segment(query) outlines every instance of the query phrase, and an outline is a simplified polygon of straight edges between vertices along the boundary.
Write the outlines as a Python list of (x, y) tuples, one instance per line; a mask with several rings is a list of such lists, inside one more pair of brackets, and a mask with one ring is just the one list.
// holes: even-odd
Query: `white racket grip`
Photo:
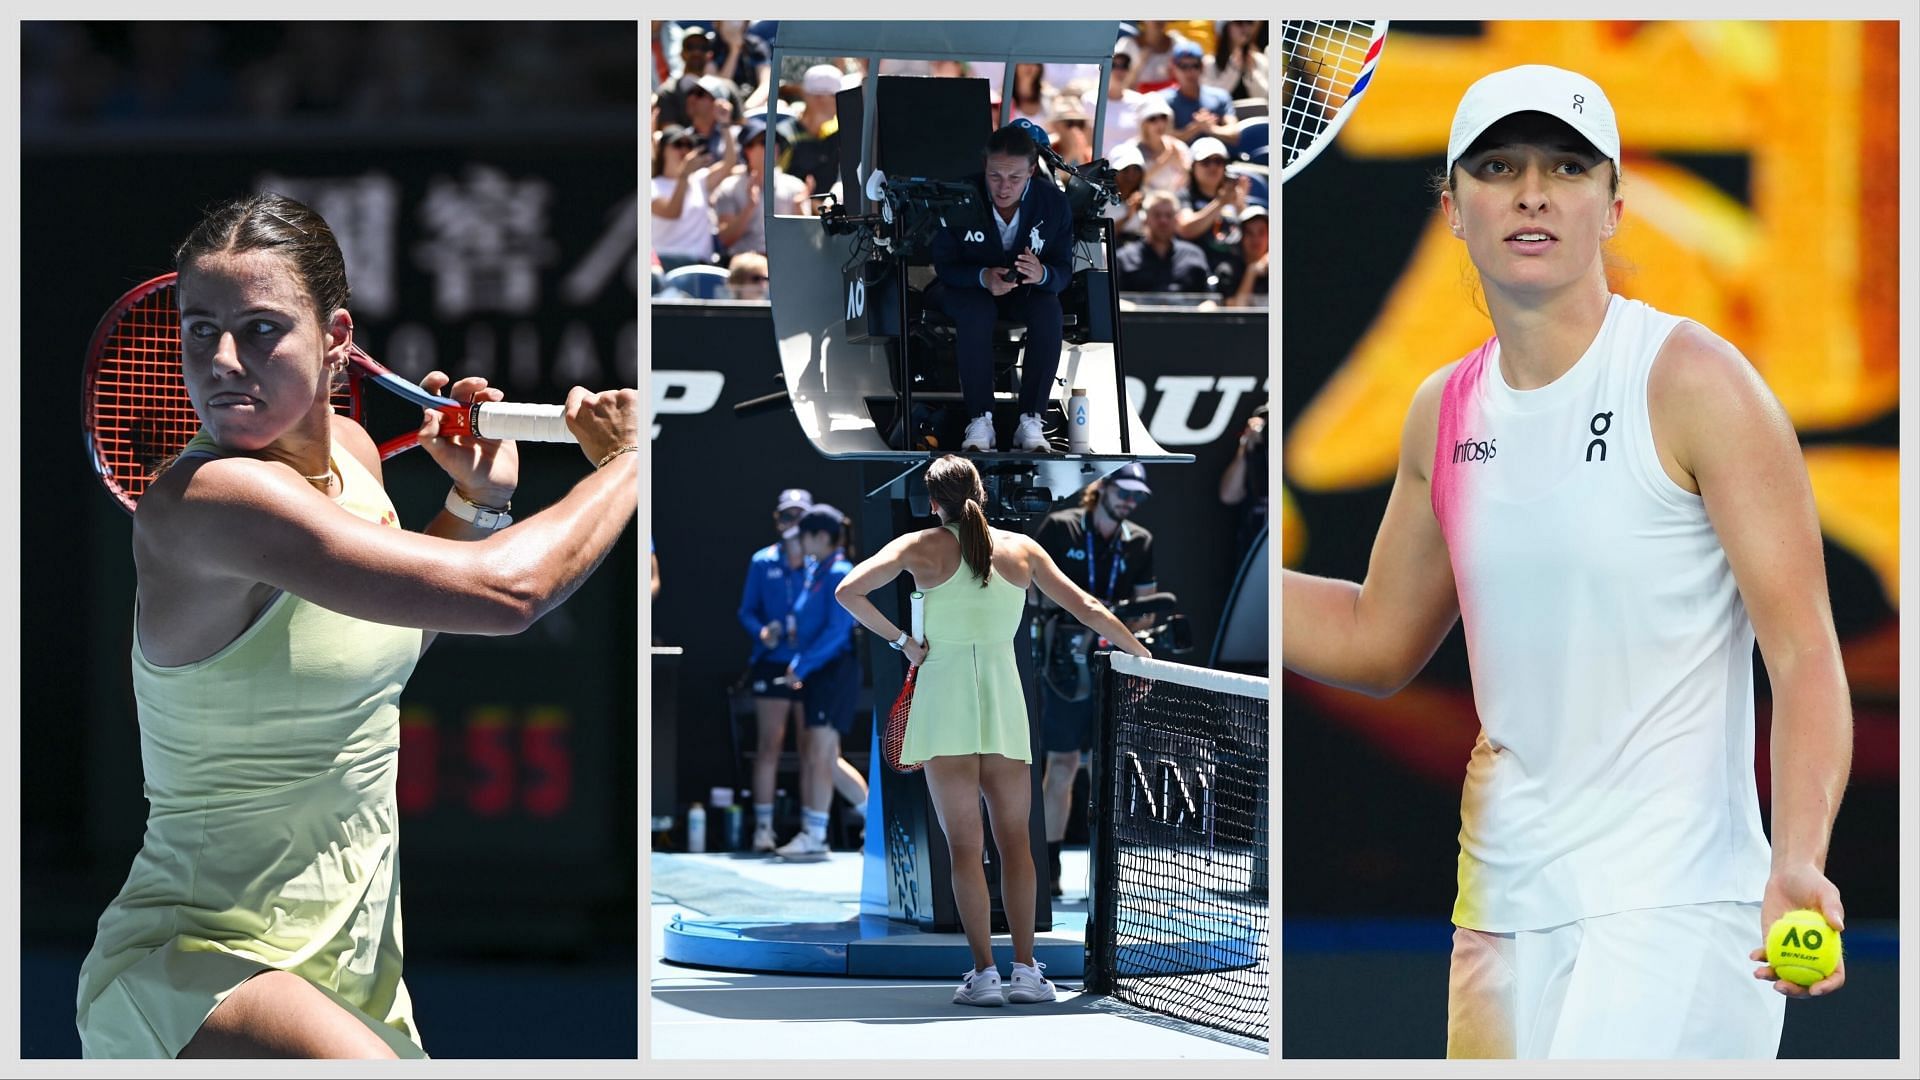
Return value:
[(484, 404), (475, 408), (472, 419), (473, 427), (480, 436), (489, 439), (572, 443), (578, 441), (566, 424), (563, 407), (553, 405), (497, 402)]
[(914, 641), (925, 644), (924, 621), (925, 596), (923, 592), (915, 591), (910, 595), (911, 624), (911, 635)]

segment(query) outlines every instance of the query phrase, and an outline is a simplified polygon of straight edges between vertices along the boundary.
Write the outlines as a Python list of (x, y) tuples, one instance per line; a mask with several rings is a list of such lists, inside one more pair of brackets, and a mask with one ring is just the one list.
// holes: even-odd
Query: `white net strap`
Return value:
[(1269, 701), (1269, 679), (1147, 658), (1140, 658), (1127, 653), (1115, 652), (1112, 657), (1112, 668), (1115, 672), (1217, 692)]

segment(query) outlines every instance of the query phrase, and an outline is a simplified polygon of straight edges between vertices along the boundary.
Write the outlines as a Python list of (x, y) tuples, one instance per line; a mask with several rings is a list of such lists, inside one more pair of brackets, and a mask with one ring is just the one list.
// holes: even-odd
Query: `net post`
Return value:
[(1099, 704), (1092, 758), (1089, 763), (1090, 791), (1089, 822), (1090, 891), (1083, 968), (1084, 992), (1104, 995), (1111, 992), (1110, 944), (1115, 908), (1112, 867), (1114, 855), (1112, 820), (1116, 771), (1113, 766), (1115, 749), (1112, 695), (1115, 681), (1111, 669), (1111, 650), (1099, 650), (1091, 655), (1090, 669), (1095, 697)]

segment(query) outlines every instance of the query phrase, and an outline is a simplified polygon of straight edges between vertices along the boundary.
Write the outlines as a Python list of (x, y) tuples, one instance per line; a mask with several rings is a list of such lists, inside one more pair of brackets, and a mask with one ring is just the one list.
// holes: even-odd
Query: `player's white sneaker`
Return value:
[(995, 435), (992, 414), (988, 412), (975, 417), (969, 422), (961, 446), (962, 451), (990, 452), (994, 450)]
[(1042, 415), (1037, 413), (1021, 413), (1014, 436), (1014, 447), (1018, 452), (1051, 453), (1052, 447), (1044, 433)]
[(783, 860), (816, 862), (828, 858), (829, 850), (824, 841), (815, 838), (808, 832), (803, 829), (786, 844), (776, 849), (776, 854)]
[(1013, 966), (1006, 995), (1007, 1002), (1018, 1004), (1049, 1002), (1056, 1000), (1056, 991), (1054, 985), (1043, 977), (1044, 963), (1036, 961), (1035, 967), (1016, 962)]
[(987, 1007), (1001, 1007), (1006, 1001), (997, 967), (990, 967), (982, 971), (967, 971), (953, 997), (953, 1002), (957, 1004)]
[(770, 826), (757, 826), (754, 833), (751, 848), (752, 852), (757, 854), (774, 852), (778, 846), (774, 832)]

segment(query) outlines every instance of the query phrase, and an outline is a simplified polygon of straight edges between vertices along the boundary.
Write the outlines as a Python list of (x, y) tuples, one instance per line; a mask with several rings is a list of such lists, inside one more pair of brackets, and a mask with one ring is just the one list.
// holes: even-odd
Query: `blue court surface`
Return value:
[[(1080, 992), (1078, 953), (1086, 907), (1087, 853), (1063, 852), (1065, 899), (1055, 901), (1055, 932), (1038, 937), (1035, 949), (1060, 993), (1055, 1003), (987, 1008), (952, 1005), (952, 991), (969, 962), (962, 935), (920, 935), (881, 944), (858, 940), (861, 855), (837, 852), (821, 863), (788, 864), (764, 856), (656, 854), (651, 857), (651, 1014), (647, 1053), (661, 1060), (861, 1059), (866, 1060), (977, 1059), (1265, 1060), (1266, 1046)], [(687, 927), (707, 928), (702, 938), (722, 937), (730, 926), (763, 944), (735, 955), (774, 957), (757, 972), (689, 966), (665, 960), (670, 929), (682, 936), (672, 951), (687, 956)], [(1012, 964), (1006, 935), (995, 936), (1003, 977)], [(854, 975), (797, 973), (852, 970)], [(886, 952), (862, 958), (862, 949)]]

